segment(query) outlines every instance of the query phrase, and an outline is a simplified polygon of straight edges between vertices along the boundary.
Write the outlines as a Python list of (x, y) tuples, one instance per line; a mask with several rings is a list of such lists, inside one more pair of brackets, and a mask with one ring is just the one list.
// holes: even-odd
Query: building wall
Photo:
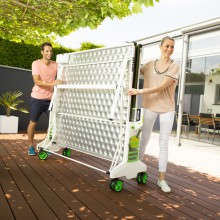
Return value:
[[(219, 84), (220, 84), (220, 76), (207, 76), (206, 79), (205, 83), (205, 87), (203, 99), (202, 112), (207, 112), (215, 114), (220, 112), (220, 105), (214, 105), (215, 101), (216, 89), (216, 85)], [(210, 79), (212, 79), (211, 83), (210, 80)]]
[[(21, 106), (27, 108), (29, 111), (30, 107), (30, 94), (34, 83), (32, 77), (31, 70), (20, 69), (18, 68), (13, 68), (5, 66), (0, 66), (0, 94), (4, 92), (10, 91), (14, 91), (19, 90), (23, 92), (23, 94), (20, 98), (24, 100), (24, 103), (21, 104)], [(29, 114), (26, 114), (18, 111), (14, 111), (13, 110), (12, 115), (20, 117), (19, 118), (19, 124), (18, 129), (21, 130), (26, 130), (29, 122)], [(48, 120), (45, 115), (42, 115), (36, 129), (39, 130), (46, 130), (47, 128)], [(4, 115), (5, 113), (4, 109), (0, 106), (0, 115)]]

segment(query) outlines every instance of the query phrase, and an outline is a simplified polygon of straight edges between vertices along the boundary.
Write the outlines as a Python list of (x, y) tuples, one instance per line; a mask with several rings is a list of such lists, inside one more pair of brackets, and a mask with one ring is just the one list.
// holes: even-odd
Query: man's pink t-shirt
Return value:
[[(48, 66), (43, 63), (39, 60), (37, 60), (32, 63), (32, 75), (39, 75), (41, 80), (43, 81), (50, 82), (54, 81), (56, 77), (58, 66), (56, 62), (52, 61), (50, 61), (50, 63)], [(33, 89), (32, 90), (31, 97), (38, 99), (49, 100), (51, 100), (53, 92), (53, 87), (49, 86), (47, 87), (34, 85)]]

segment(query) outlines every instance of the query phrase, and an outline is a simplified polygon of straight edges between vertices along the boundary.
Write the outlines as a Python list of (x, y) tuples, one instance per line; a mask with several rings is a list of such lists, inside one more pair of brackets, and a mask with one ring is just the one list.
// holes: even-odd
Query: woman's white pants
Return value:
[(155, 122), (159, 114), (159, 116), (160, 131), (159, 136), (159, 162), (158, 160), (159, 166), (159, 172), (166, 172), (168, 157), (168, 151), (169, 137), (172, 130), (174, 118), (174, 111), (170, 112), (161, 113), (155, 112), (153, 112), (148, 109), (144, 109), (144, 123), (142, 129), (142, 133), (140, 143), (140, 148), (139, 157), (141, 161), (143, 159), (147, 144), (148, 144), (153, 128)]

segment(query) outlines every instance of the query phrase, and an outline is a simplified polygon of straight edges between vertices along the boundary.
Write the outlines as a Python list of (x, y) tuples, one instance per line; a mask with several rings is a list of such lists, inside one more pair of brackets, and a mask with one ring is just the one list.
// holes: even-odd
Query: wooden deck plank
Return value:
[[(48, 199), (44, 198), (47, 201), (50, 200), (49, 203), (52, 210), (57, 210), (55, 211), (57, 214), (59, 219), (66, 219), (66, 218), (70, 219), (74, 218), (75, 219), (96, 219), (94, 214), (89, 210), (78, 200), (67, 191), (64, 186), (54, 179), (53, 175), (50, 175), (45, 167), (46, 164), (48, 164), (47, 161), (41, 161), (36, 157), (28, 157), (25, 151), (24, 152), (21, 146), (15, 148), (19, 151), (17, 152), (22, 152), (21, 154), (24, 158), (26, 157), (28, 165), (31, 167), (48, 186), (48, 188), (51, 192), (48, 194), (54, 194), (54, 195), (51, 199), (51, 195), (48, 195)], [(45, 197), (45, 189), (39, 189), (39, 184), (41, 184), (42, 183), (37, 183), (35, 177), (32, 177), (28, 176), (32, 182), (38, 190), (40, 192), (42, 191), (44, 197)], [(60, 211), (59, 216), (57, 212), (58, 209)], [(56, 202), (57, 204), (58, 205), (54, 206)], [(62, 203), (59, 202), (61, 201)]]
[[(7, 198), (6, 200), (7, 195), (4, 194), (1, 184), (0, 187), (0, 213), (1, 219), (14, 220), (14, 216), (12, 212), (8, 203)], [(0, 163), (0, 167), (2, 164), (3, 163)]]
[(15, 217), (15, 219), (20, 219), (24, 220), (29, 219), (37, 219), (36, 217), (30, 208), (19, 187), (17, 186), (16, 179), (14, 181), (14, 179), (11, 173), (16, 166), (16, 164), (13, 165), (15, 166), (10, 166), (10, 161), (12, 161), (12, 158), (6, 153), (4, 148), (2, 144), (0, 144), (0, 153), (1, 157), (4, 162), (0, 164), (0, 179), (1, 185), (11, 210), (12, 210), (13, 214)]
[[(68, 175), (75, 179), (74, 176), (76, 174), (81, 177), (84, 176), (83, 180), (84, 184), (86, 183), (91, 186), (92, 185), (93, 190), (90, 190), (86, 193), (88, 193), (94, 198), (107, 208), (113, 213), (117, 214), (122, 218), (126, 218), (125, 216), (130, 216), (129, 218), (132, 217), (135, 219), (135, 216), (139, 218), (148, 219), (155, 219), (151, 213), (149, 209), (148, 213), (143, 210), (142, 211), (140, 206), (136, 207), (135, 201), (135, 197), (130, 205), (129, 203), (128, 205), (128, 200), (123, 199), (123, 197), (122, 193), (116, 193), (110, 190), (108, 181), (109, 179), (98, 174), (94, 176), (95, 173), (91, 169), (78, 164), (74, 164), (72, 167), (72, 162), (66, 164), (66, 169), (68, 169), (73, 172)], [(125, 211), (126, 209), (126, 214), (127, 215), (123, 216), (121, 216)], [(121, 208), (117, 211), (119, 205)], [(120, 199), (120, 201), (116, 202), (117, 199)], [(136, 211), (133, 212), (134, 208)], [(147, 205), (144, 207), (147, 208)], [(120, 210), (120, 213), (116, 213), (119, 212)], [(130, 215), (129, 214), (130, 211)]]
[[(63, 219), (67, 218), (74, 219), (79, 219), (74, 214), (72, 210), (64, 203), (53, 193), (51, 192), (51, 188), (47, 184), (47, 183), (42, 180), (39, 175), (36, 174), (35, 170), (30, 167), (22, 157), (21, 158), (9, 144), (5, 146), (8, 151), (16, 157), (16, 161), (18, 162), (18, 166), (22, 169), (26, 177), (26, 179), (22, 182), (22, 174), (17, 168), (13, 174), (13, 177), (19, 185), (20, 189), (26, 196), (30, 206), (33, 211), (37, 217), (37, 219), (45, 219), (45, 215), (46, 216), (51, 219)], [(31, 186), (26, 184), (30, 181), (39, 194), (37, 196), (35, 200), (36, 194), (33, 194), (33, 191), (30, 191)], [(26, 155), (27, 160), (31, 160), (34, 159)], [(40, 197), (44, 198), (42, 201), (38, 201), (41, 199)], [(48, 179), (46, 173), (46, 177), (48, 181)], [(29, 190), (29, 193), (25, 191)]]
[[(134, 194), (133, 191), (134, 191), (138, 190), (134, 187), (130, 190), (127, 189), (127, 180), (126, 180), (123, 178), (121, 178), (125, 180), (124, 190), (120, 193), (120, 197), (119, 198), (120, 200), (122, 196), (126, 202), (127, 200), (131, 202), (131, 203), (133, 207), (133, 203), (137, 202), (136, 206), (138, 207), (140, 206), (141, 208), (141, 204), (144, 204), (144, 208), (147, 209), (148, 213), (155, 214), (155, 216), (160, 214), (161, 213), (161, 209), (156, 208), (155, 205), (148, 201), (142, 201), (145, 195), (145, 190), (147, 190), (146, 186), (145, 185), (142, 191), (141, 189), (140, 196), (139, 194), (137, 198)], [(106, 188), (108, 188), (109, 182), (109, 178), (107, 178), (108, 180), (103, 187), (103, 193), (106, 193)], [(99, 172), (94, 170), (92, 175), (94, 179), (94, 184), (96, 184), (96, 179), (95, 175)], [(172, 219), (172, 216), (167, 214), (163, 214), (163, 217), (168, 219)], [(89, 162), (90, 159), (89, 156), (84, 156), (82, 157), (86, 160), (85, 161)], [(137, 185), (136, 181), (132, 180), (136, 185), (136, 186), (139, 190), (139, 186), (142, 186), (138, 184)], [(105, 171), (107, 167), (103, 167), (104, 169)], [(102, 169), (102, 167), (100, 166), (98, 167)], [(94, 162), (93, 165), (96, 165)], [(119, 204), (121, 201), (119, 200)], [(158, 199), (154, 200), (157, 201), (157, 200)], [(129, 205), (128, 208), (130, 207)], [(115, 195), (114, 193), (113, 195)], [(109, 169), (109, 166), (108, 167)], [(126, 209), (126, 206), (125, 207)]]
[[(193, 182), (185, 181), (185, 179), (180, 179), (180, 185), (177, 189), (178, 182), (175, 180), (183, 176), (180, 173), (180, 177), (177, 175), (174, 176), (173, 184), (170, 180), (170, 177), (168, 173), (167, 177), (168, 176), (169, 183), (172, 187), (172, 193), (168, 194), (167, 196), (172, 198), (176, 200), (177, 201), (181, 201), (181, 203), (185, 206), (187, 206), (193, 210), (195, 210), (203, 215), (208, 219), (209, 217), (212, 219), (217, 219), (219, 218), (219, 214), (217, 214), (219, 209), (219, 205), (217, 208), (216, 205), (213, 206), (216, 202), (215, 198), (217, 197), (209, 193), (204, 199), (204, 195), (203, 194), (201, 198), (199, 193), (197, 192), (197, 188), (200, 188), (199, 184), (195, 185), (194, 184)], [(149, 167), (148, 165), (148, 172), (152, 175), (150, 176), (156, 180), (157, 176), (158, 175), (154, 175), (159, 171), (156, 169), (150, 170), (153, 168), (152, 167), (151, 163)], [(185, 190), (181, 190), (187, 188), (191, 189), (191, 187), (192, 183), (194, 186), (194, 191), (190, 190), (189, 191), (191, 192), (185, 192)], [(212, 200), (211, 205), (210, 204), (209, 200)], [(149, 182), (148, 186), (153, 183)], [(207, 186), (204, 190), (209, 188)], [(175, 169), (179, 169), (179, 167)], [(168, 172), (169, 174), (169, 169)]]
[[(186, 201), (185, 200), (185, 203), (182, 202), (184, 198), (184, 197), (176, 199), (174, 196), (170, 202), (169, 201), (167, 198), (167, 196), (169, 197), (175, 193), (171, 193), (165, 196), (164, 197), (162, 201), (161, 197), (161, 193), (159, 191), (159, 195), (156, 191), (153, 191), (153, 194), (151, 192), (151, 196), (152, 195), (155, 194), (155, 198), (160, 198), (161, 201), (165, 203), (172, 204), (183, 212), (187, 214), (190, 211), (196, 218), (197, 219), (201, 219), (205, 216), (207, 217), (204, 219), (213, 219), (218, 218), (219, 214), (218, 216), (216, 213), (209, 209), (205, 209), (205, 205), (203, 208), (201, 205), (197, 205), (197, 204), (193, 202), (192, 201), (190, 206), (190, 200)], [(156, 175), (154, 181), (155, 183), (153, 184), (151, 183), (154, 188), (157, 179)], [(98, 159), (98, 162), (103, 161), (103, 160)], [(100, 167), (100, 164), (99, 163), (96, 165)], [(103, 167), (103, 169), (106, 169), (108, 167)], [(154, 169), (154, 173), (157, 173), (157, 169), (156, 172)], [(134, 184), (134, 181), (130, 181), (131, 182)], [(194, 207), (192, 209), (192, 203)], [(202, 213), (200, 215), (200, 213), (202, 209)], [(89, 159), (87, 158), (86, 160), (88, 161)], [(125, 181), (129, 181), (130, 180), (127, 180)], [(147, 188), (149, 185), (148, 183)], [(95, 158), (94, 156), (93, 158)], [(184, 199), (186, 200), (186, 198)], [(181, 200), (181, 204), (180, 202)], [(213, 207), (212, 205), (211, 207)], [(177, 192), (178, 194), (178, 191)], [(207, 203), (206, 204), (207, 206)], [(217, 213), (217, 210), (216, 211)]]
[[(158, 189), (154, 189), (153, 190), (149, 192), (150, 189), (147, 187), (146, 186), (137, 184), (136, 181), (132, 180), (130, 181), (132, 181), (134, 185), (130, 185), (130, 186), (127, 184), (124, 185), (124, 189), (128, 191), (127, 192), (131, 192), (132, 197), (138, 196), (138, 198), (148, 203), (152, 206), (156, 207), (158, 211), (158, 216), (160, 212), (164, 213), (164, 216), (168, 215), (167, 219), (175, 219), (177, 218), (194, 219), (192, 218), (186, 214), (174, 208), (169, 204), (164, 202), (160, 202), (161, 192), (159, 191), (156, 196), (151, 193), (154, 192), (156, 190), (158, 191)], [(90, 159), (87, 155), (86, 157), (86, 161), (88, 161), (92, 162), (93, 161), (93, 165), (98, 164), (99, 164), (101, 160), (99, 160), (99, 162), (94, 163), (94, 159), (90, 161)], [(128, 180), (123, 178), (122, 178), (125, 182), (126, 184)], [(128, 193), (126, 193), (127, 196)]]
[[(146, 213), (148, 217), (151, 219), (153, 219), (149, 217), (149, 214), (148, 213)], [(99, 199), (99, 206), (100, 206), (100, 202), (101, 200)], [(57, 163), (55, 163), (57, 169)], [(94, 190), (91, 190), (91, 192), (94, 192)], [(74, 163), (70, 162), (71, 165)], [(73, 177), (74, 181), (76, 178)], [(97, 195), (97, 192), (94, 195)], [(117, 208), (117, 206), (113, 208)], [(76, 168), (79, 169), (80, 167)], [(113, 193), (112, 191), (109, 192)], [(55, 176), (57, 176), (56, 174)], [(65, 172), (65, 169), (64, 172)], [(107, 204), (109, 204), (107, 203)], [(108, 206), (109, 207), (109, 205)], [(129, 214), (128, 215), (129, 216)], [(49, 161), (49, 160), (48, 160)], [(51, 161), (52, 161), (52, 160)], [(82, 166), (81, 166), (82, 167)], [(66, 169), (66, 168), (65, 168)], [(68, 175), (69, 176), (69, 175)], [(82, 176), (82, 175), (81, 175)], [(86, 178), (87, 178), (87, 177)], [(96, 180), (97, 181), (97, 180)], [(109, 201), (108, 201), (109, 202)], [(103, 218), (102, 218), (103, 219)], [(105, 219), (105, 218), (104, 219)]]
[[(98, 219), (97, 215), (98, 216), (100, 217), (98, 218), (109, 219), (114, 218), (114, 215), (107, 209), (100, 204), (100, 202), (98, 202), (92, 198), (89, 194), (90, 191), (94, 191), (94, 189), (90, 186), (91, 187), (86, 187), (84, 186), (83, 188), (75, 185), (76, 179), (78, 177), (71, 178), (71, 180), (68, 178), (67, 169), (61, 169), (61, 172), (65, 174), (66, 175), (64, 175), (57, 171), (61, 168), (57, 166), (59, 165), (57, 164), (55, 164), (56, 170), (55, 172), (54, 167), (50, 166), (49, 161), (47, 165), (46, 163), (45, 166), (48, 172), (52, 175), (54, 175), (54, 178), (58, 179), (61, 184), (67, 188), (68, 192), (70, 195), (74, 194), (74, 196), (78, 196), (78, 197), (84, 204), (84, 206), (89, 207), (97, 216), (95, 217)], [(84, 183), (83, 181), (83, 185), (85, 185)]]
[[(219, 188), (219, 184), (217, 183), (211, 187), (213, 187), (211, 190), (210, 187), (209, 182), (204, 179), (199, 182), (196, 182), (192, 179), (190, 182), (189, 179), (185, 179), (182, 175), (178, 175), (174, 173), (170, 173), (168, 172), (167, 176), (169, 176), (170, 184), (174, 189), (195, 197), (199, 197), (203, 202), (204, 200), (204, 206), (206, 207), (210, 207), (210, 209), (217, 211), (220, 205)], [(149, 168), (151, 171), (152, 169), (151, 173), (156, 173), (156, 169), (152, 164)], [(215, 187), (215, 192), (214, 190)]]
[[(37, 219), (44, 220), (46, 211), (50, 212), (50, 219), (86, 219), (90, 220), (102, 219), (104, 220), (119, 219), (123, 220), (130, 219), (134, 220), (139, 219), (187, 220), (216, 220), (220, 219), (220, 178), (214, 177), (208, 174), (202, 173), (176, 164), (168, 163), (167, 181), (172, 188), (172, 192), (168, 194), (162, 193), (156, 184), (158, 171), (157, 164), (157, 158), (149, 156), (145, 157), (145, 162), (148, 167), (149, 180), (146, 186), (138, 184), (135, 180), (131, 179), (122, 178), (125, 183), (122, 192), (118, 193), (112, 191), (109, 187), (110, 178), (107, 174), (55, 155), (50, 155), (47, 160), (41, 161), (36, 157), (31, 157), (27, 155), (27, 138), (26, 134), (6, 135), (0, 135), (0, 203), (4, 208), (0, 206), (0, 220), (3, 212), (7, 219), (23, 219), (21, 220)], [(93, 165), (107, 171), (110, 167), (110, 162), (102, 159), (80, 153), (74, 151), (72, 155), (73, 158)], [(36, 138), (39, 142), (46, 135), (37, 133)], [(45, 209), (41, 214), (36, 211), (43, 208)], [(20, 207), (25, 207), (25, 215), (23, 210), (18, 210)], [(32, 213), (27, 216), (26, 213)]]
[[(90, 181), (91, 181), (90, 177), (84, 172), (80, 173), (80, 177), (76, 171), (75, 173), (76, 170), (80, 170), (83, 168), (78, 166), (80, 165), (70, 162), (66, 161), (65, 166), (61, 165), (55, 164), (56, 170), (60, 172), (55, 175), (57, 179), (59, 175), (60, 180), (67, 188), (72, 189), (72, 193), (78, 197), (83, 201), (83, 203), (90, 207), (96, 214), (98, 216), (102, 219), (130, 219), (131, 215), (131, 213), (130, 212), (126, 212), (122, 209), (118, 209), (118, 205), (114, 203), (111, 199), (103, 195), (97, 188), (92, 185)], [(114, 214), (114, 216), (109, 216), (109, 212), (110, 213)], [(136, 218), (132, 216), (132, 219), (138, 219)], [(106, 181), (102, 179), (101, 179), (101, 181)], [(85, 198), (89, 196), (89, 199)], [(72, 169), (73, 167), (73, 171), (72, 173)], [(83, 194), (87, 194), (87, 196), (85, 195)], [(52, 163), (51, 160), (50, 163)], [(57, 163), (57, 161), (54, 162)], [(126, 217), (129, 216), (129, 218)]]
[[(206, 195), (208, 195), (210, 193), (216, 193), (219, 195), (219, 199), (217, 200), (220, 200), (220, 178), (214, 177), (208, 174), (199, 172), (185, 167), (180, 166), (170, 163), (169, 164), (169, 173), (167, 174), (171, 175), (176, 176), (176, 175), (181, 177), (183, 181), (187, 182), (193, 184), (191, 185), (198, 184), (200, 188), (203, 192), (204, 193), (208, 192), (207, 193)], [(150, 167), (157, 169), (157, 162), (156, 158), (152, 158), (151, 156), (151, 165)], [(207, 186), (207, 182), (209, 186), (208, 188)], [(147, 160), (146, 158), (146, 162), (147, 164)], [(216, 192), (216, 188), (217, 186), (217, 190)], [(176, 169), (177, 167), (178, 166), (178, 169)], [(204, 190), (205, 188), (205, 191), (203, 191)]]
[[(179, 201), (177, 202), (179, 203), (173, 206), (178, 206), (178, 209), (182, 209), (183, 206), (189, 207), (187, 208), (190, 209), (190, 213), (193, 213), (193, 209), (194, 210), (198, 213), (196, 214), (200, 213), (202, 217), (205, 217), (205, 215), (208, 220), (210, 216), (211, 219), (214, 219), (218, 217), (216, 213), (212, 210), (209, 209), (202, 205), (201, 201), (196, 198), (183, 194), (182, 194), (177, 191), (172, 190), (172, 193), (169, 194), (168, 197), (175, 201)], [(164, 199), (167, 203), (166, 197), (162, 199)], [(194, 203), (192, 200), (192, 198), (196, 201)], [(178, 205), (180, 202), (181, 206)], [(149, 186), (151, 183), (148, 184), (148, 185)]]
[[(88, 171), (89, 168), (85, 167), (83, 167), (80, 169), (78, 169), (79, 164), (75, 164), (74, 167), (75, 168), (71, 167), (72, 172), (75, 173), (76, 173), (81, 176), (84, 172), (85, 177), (87, 177), (83, 180), (89, 184), (92, 184), (98, 191), (102, 192), (105, 196), (106, 197), (110, 197), (108, 198), (115, 202), (116, 202), (117, 206), (119, 205), (123, 207), (119, 210), (125, 209), (127, 211), (129, 210), (134, 215), (138, 217), (138, 215), (142, 215), (141, 216), (145, 214), (146, 219), (150, 218), (152, 212), (149, 210), (148, 209), (148, 213), (143, 213), (145, 212), (140, 209), (142, 207), (138, 207), (137, 209), (135, 202), (135, 198), (133, 198), (132, 204), (123, 205), (129, 201), (122, 198), (124, 197), (122, 193), (116, 193), (110, 190), (109, 185), (109, 179), (105, 177), (99, 176), (101, 175), (94, 176), (95, 173), (91, 172), (91, 170)], [(138, 210), (138, 213), (135, 213), (135, 210)], [(146, 207), (147, 209), (147, 204)]]
[[(199, 212), (207, 218), (209, 217), (214, 219), (218, 219), (219, 217), (219, 208), (220, 204), (216, 204), (216, 198), (218, 198), (219, 197), (214, 194), (206, 193), (203, 192), (209, 190), (209, 187), (206, 183), (206, 188), (203, 188), (203, 190), (200, 190), (200, 183), (199, 181), (196, 185), (193, 181), (186, 180), (182, 175), (183, 171), (178, 176), (175, 172), (171, 174), (170, 175), (169, 166), (168, 164), (168, 169), (167, 176), (169, 183), (172, 188), (172, 193), (171, 193), (166, 196), (170, 197), (177, 196), (177, 197), (176, 201), (180, 201), (186, 206)], [(157, 168), (157, 161), (156, 159), (152, 157), (147, 157), (150, 159), (146, 162), (148, 165), (148, 172), (150, 173), (150, 177), (154, 178), (154, 183), (149, 182), (148, 186), (150, 187), (154, 187), (156, 183), (158, 170)], [(179, 170), (181, 166), (174, 165), (175, 169), (173, 170)], [(187, 169), (182, 167), (186, 173), (190, 173), (187, 175), (192, 175), (191, 173), (187, 172), (189, 170)], [(216, 185), (217, 190), (219, 190), (218, 184), (216, 182), (215, 186)], [(202, 176), (204, 175), (198, 172), (197, 173), (198, 175)], [(155, 162), (156, 160), (156, 163), (152, 164), (151, 160)], [(205, 183), (205, 180), (202, 181)], [(213, 190), (212, 193), (214, 193)], [(152, 186), (149, 185), (151, 184)]]
[[(9, 167), (14, 167), (14, 168), (11, 172), (11, 173), (13, 177), (27, 201), (30, 206), (38, 219), (44, 219), (46, 215), (49, 219), (58, 219), (58, 218), (52, 209), (48, 208), (44, 208), (48, 206), (44, 199), (41, 196), (35, 187), (30, 180), (33, 179), (37, 180), (40, 177), (36, 175), (35, 170), (32, 169), (28, 164), (23, 157), (21, 157), (17, 151), (21, 150), (20, 149), (16, 143), (12, 143), (12, 145), (16, 145), (17, 146), (13, 148), (10, 144), (5, 145), (5, 149), (7, 149), (8, 157), (10, 154), (14, 161), (10, 161)], [(16, 163), (16, 165), (14, 164), (12, 163)]]
[[(92, 210), (96, 212), (97, 216), (98, 216), (102, 219), (120, 219), (116, 217), (118, 216), (113, 216), (111, 210), (109, 210), (109, 207), (113, 207), (108, 205), (108, 209), (105, 208), (104, 210), (102, 207), (102, 203), (100, 203), (101, 199), (100, 201), (98, 197), (98, 202), (95, 201), (94, 198), (89, 197), (89, 191), (94, 192), (94, 189), (90, 187), (83, 190), (86, 192), (81, 191), (78, 186), (74, 188), (73, 181), (63, 181), (65, 180), (64, 175), (62, 175), (57, 172), (58, 168), (57, 167), (59, 163), (56, 162), (58, 161), (49, 160), (49, 159), (46, 161), (42, 161), (45, 163), (42, 163), (44, 167), (54, 178), (58, 179), (59, 182), (62, 182), (62, 184), (66, 189), (70, 184), (69, 191), (70, 195), (73, 191), (74, 192), (74, 196), (76, 192), (85, 205), (86, 204), (88, 203), (88, 206), (92, 208)], [(55, 165), (55, 169), (51, 166), (46, 162), (50, 162)], [(61, 172), (66, 173), (67, 170), (64, 166)], [(95, 219), (95, 217), (90, 215), (89, 217), (88, 215), (88, 219)], [(55, 187), (53, 182), (50, 181), (50, 182), (53, 187), (51, 188), (56, 188), (57, 190), (57, 187)], [(73, 179), (76, 180), (76, 177), (73, 177), (71, 180)], [(40, 173), (43, 173), (42, 169), (41, 171), (40, 169)], [(81, 216), (82, 218), (83, 220), (85, 216)], [(69, 177), (69, 173), (68, 175), (66, 174), (67, 177)], [(127, 213), (128, 216), (131, 213)], [(115, 206), (114, 208), (116, 209), (117, 207)], [(96, 194), (97, 197), (97, 191), (95, 194)], [(65, 196), (68, 198), (68, 195)], [(110, 202), (111, 202), (111, 200), (107, 201)], [(85, 186), (84, 181), (83, 184)], [(72, 162), (71, 166), (73, 164)], [(58, 177), (61, 176), (63, 177)]]
[[(185, 181), (177, 176), (173, 176), (167, 175), (169, 182), (169, 184), (172, 188), (173, 193), (177, 194), (183, 197), (183, 198), (187, 198), (195, 204), (199, 201), (201, 207), (204, 207), (208, 209), (216, 212), (219, 210), (219, 206), (218, 202), (214, 199), (214, 194), (210, 194), (204, 195), (202, 190), (199, 189), (199, 185), (198, 183), (198, 188), (197, 190), (196, 185), (191, 185), (194, 183), (190, 183), (184, 182)], [(156, 172), (156, 169), (149, 168), (149, 172), (154, 173)]]

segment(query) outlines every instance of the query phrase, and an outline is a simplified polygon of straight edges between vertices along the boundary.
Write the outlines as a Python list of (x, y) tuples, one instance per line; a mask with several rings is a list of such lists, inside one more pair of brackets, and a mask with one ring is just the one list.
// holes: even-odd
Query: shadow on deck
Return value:
[[(128, 219), (132, 220), (139, 219), (164, 219), (170, 220), (177, 219), (185, 220), (192, 219), (207, 220), (220, 219), (220, 178), (188, 169), (171, 163), (168, 164), (167, 180), (173, 191), (168, 194), (162, 193), (156, 184), (157, 180), (157, 158), (148, 155), (145, 159), (148, 169), (149, 179), (147, 185), (140, 185), (134, 180), (130, 180), (124, 179), (124, 187), (122, 191), (118, 193), (112, 191), (109, 187), (109, 179), (108, 175), (64, 158), (59, 157), (54, 155), (50, 155), (47, 160), (42, 161), (35, 157), (31, 157), (27, 155), (27, 137), (23, 134), (6, 135), (0, 134), (0, 219), (5, 220), (31, 220), (38, 219), (42, 220), (65, 219), (86, 219), (91, 220), (100, 219), (105, 220), (110, 219)], [(72, 151), (72, 158), (89, 163), (103, 170), (108, 170), (110, 166), (110, 162), (77, 152)], [(36, 137), (38, 141), (42, 140), (45, 135), (37, 133)]]

